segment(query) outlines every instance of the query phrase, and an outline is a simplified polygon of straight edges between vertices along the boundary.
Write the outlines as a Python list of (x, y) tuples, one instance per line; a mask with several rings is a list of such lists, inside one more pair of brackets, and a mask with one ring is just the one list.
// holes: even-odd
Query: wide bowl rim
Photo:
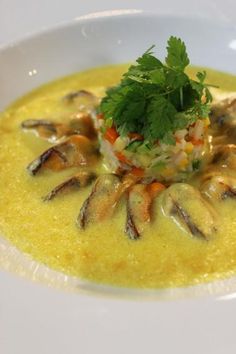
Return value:
[(73, 19), (59, 22), (53, 25), (45, 26), (38, 30), (30, 32), (28, 32), (19, 38), (6, 43), (0, 44), (0, 53), (4, 52), (17, 46), (23, 45), (29, 41), (35, 40), (43, 36), (68, 28), (76, 27), (78, 25), (104, 21), (115, 20), (121, 18), (148, 18), (175, 19), (187, 21), (194, 21), (205, 22), (206, 20), (211, 25), (224, 28), (224, 29), (235, 30), (236, 32), (236, 26), (231, 21), (230, 23), (226, 21), (217, 19), (211, 17), (198, 14), (194, 16), (192, 14), (187, 16), (186, 15), (178, 14), (175, 15), (166, 13), (151, 12), (150, 10), (134, 9), (122, 9), (120, 10), (113, 10), (101, 11), (93, 13), (90, 13), (76, 17)]

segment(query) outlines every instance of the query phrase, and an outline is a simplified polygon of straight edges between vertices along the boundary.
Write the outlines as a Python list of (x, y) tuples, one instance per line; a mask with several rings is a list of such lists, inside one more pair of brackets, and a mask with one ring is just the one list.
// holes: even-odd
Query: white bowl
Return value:
[[(119, 12), (117, 16), (106, 16), (88, 17), (25, 39), (0, 50), (0, 110), (21, 95), (42, 84), (62, 76), (96, 66), (132, 61), (153, 44), (157, 44), (156, 50), (160, 56), (164, 57), (166, 42), (170, 35), (179, 36), (185, 41), (192, 64), (209, 67), (230, 72), (236, 74), (236, 30), (204, 19), (166, 17), (149, 14), (133, 14), (123, 15)], [(83, 289), (102, 292), (107, 292), (119, 295), (123, 294), (127, 295), (163, 298), (173, 298), (186, 297), (207, 294), (224, 294), (236, 289), (236, 280), (234, 279), (183, 289), (176, 289), (161, 291), (143, 291), (120, 289), (92, 285), (53, 271), (33, 261), (29, 257), (24, 256), (3, 239), (0, 245), (7, 260), (7, 269), (17, 269), (19, 274), (23, 274), (35, 279), (46, 282), (58, 287), (77, 289)]]
[[(235, 312), (236, 303), (235, 298), (236, 278), (200, 286), (162, 291), (131, 291), (88, 284), (53, 271), (23, 255), (2, 238), (0, 242), (0, 269), (15, 271), (32, 279), (65, 289), (80, 290), (75, 294), (55, 291), (13, 276), (6, 272), (0, 272), (0, 340), (3, 353), (55, 353), (60, 354), (76, 352), (87, 353), (134, 353), (139, 354), (147, 352), (186, 354), (212, 353), (216, 354), (235, 353), (235, 321), (231, 313)], [(236, 29), (203, 19), (191, 18), (160, 17), (150, 14), (124, 15), (120, 11), (117, 16), (98, 16), (88, 17), (23, 40), (0, 50), (0, 109), (35, 87), (58, 77), (99, 65), (132, 61), (152, 44), (157, 44), (157, 50), (163, 57), (167, 38), (171, 35), (180, 36), (186, 43), (192, 63), (230, 72), (236, 74)], [(152, 299), (156, 300), (186, 298), (193, 299), (176, 302), (144, 301)], [(95, 296), (99, 293), (113, 294), (117, 297), (112, 299)], [(124, 295), (135, 300), (131, 302), (124, 299)], [(195, 298), (200, 295), (207, 295), (206, 299)], [(82, 290), (90, 291), (90, 298)], [(142, 302), (136, 299), (142, 295)]]

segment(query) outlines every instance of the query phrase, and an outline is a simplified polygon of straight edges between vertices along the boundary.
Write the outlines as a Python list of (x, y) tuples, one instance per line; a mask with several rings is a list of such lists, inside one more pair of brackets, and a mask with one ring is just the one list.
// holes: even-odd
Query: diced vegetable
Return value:
[(114, 144), (119, 135), (115, 129), (113, 128), (108, 128), (105, 133), (104, 135), (104, 139), (108, 140), (111, 144)]
[(144, 170), (140, 168), (133, 167), (130, 172), (132, 174), (135, 176), (139, 177), (143, 177), (144, 175)]

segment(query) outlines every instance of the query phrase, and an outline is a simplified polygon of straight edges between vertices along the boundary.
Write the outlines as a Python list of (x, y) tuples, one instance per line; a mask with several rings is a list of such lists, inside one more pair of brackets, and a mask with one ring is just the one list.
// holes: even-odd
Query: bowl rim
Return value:
[(63, 29), (75, 27), (81, 24), (87, 24), (96, 22), (100, 22), (119, 19), (120, 18), (126, 19), (127, 18), (138, 18), (136, 19), (148, 18), (159, 19), (157, 18), (166, 19), (175, 19), (193, 22), (203, 22), (207, 21), (209, 25), (213, 26), (222, 27), (222, 28), (236, 31), (236, 23), (235, 25), (231, 22), (226, 21), (223, 19), (217, 19), (210, 17), (207, 15), (198, 14), (194, 16), (192, 14), (187, 16), (183, 14), (179, 14), (173, 15), (173, 14), (153, 12), (145, 10), (139, 9), (118, 9), (114, 10), (100, 11), (98, 12), (90, 13), (76, 17), (70, 20), (62, 21), (52, 25), (42, 27), (41, 29), (31, 32), (27, 32), (26, 34), (19, 38), (3, 44), (0, 44), (0, 54), (8, 50), (21, 45), (27, 42), (55, 32), (63, 30)]

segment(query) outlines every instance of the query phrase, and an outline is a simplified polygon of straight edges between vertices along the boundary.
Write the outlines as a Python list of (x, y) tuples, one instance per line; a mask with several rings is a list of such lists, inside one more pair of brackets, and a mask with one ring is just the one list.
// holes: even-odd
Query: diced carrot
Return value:
[(166, 186), (163, 184), (159, 182), (154, 182), (152, 183), (147, 186), (147, 190), (151, 197), (153, 198), (162, 191), (166, 189)]
[(180, 143), (181, 141), (182, 140), (177, 137), (175, 137), (175, 139), (176, 143)]
[(115, 152), (115, 154), (119, 161), (123, 162), (124, 163), (129, 164), (130, 163), (126, 156), (120, 152)]
[(111, 144), (115, 144), (114, 143), (118, 137), (119, 135), (115, 128), (108, 128), (105, 133), (104, 136), (104, 138), (110, 142)]
[(131, 174), (137, 177), (143, 177), (144, 175), (144, 170), (141, 168), (133, 167), (130, 172)]
[(104, 119), (104, 114), (103, 113), (99, 113), (98, 115), (97, 113), (97, 119)]
[(128, 136), (130, 139), (135, 140), (142, 141), (144, 139), (142, 135), (137, 133), (129, 133)]
[(191, 139), (191, 143), (196, 146), (203, 145), (204, 141), (201, 139), (195, 140), (197, 139)]

